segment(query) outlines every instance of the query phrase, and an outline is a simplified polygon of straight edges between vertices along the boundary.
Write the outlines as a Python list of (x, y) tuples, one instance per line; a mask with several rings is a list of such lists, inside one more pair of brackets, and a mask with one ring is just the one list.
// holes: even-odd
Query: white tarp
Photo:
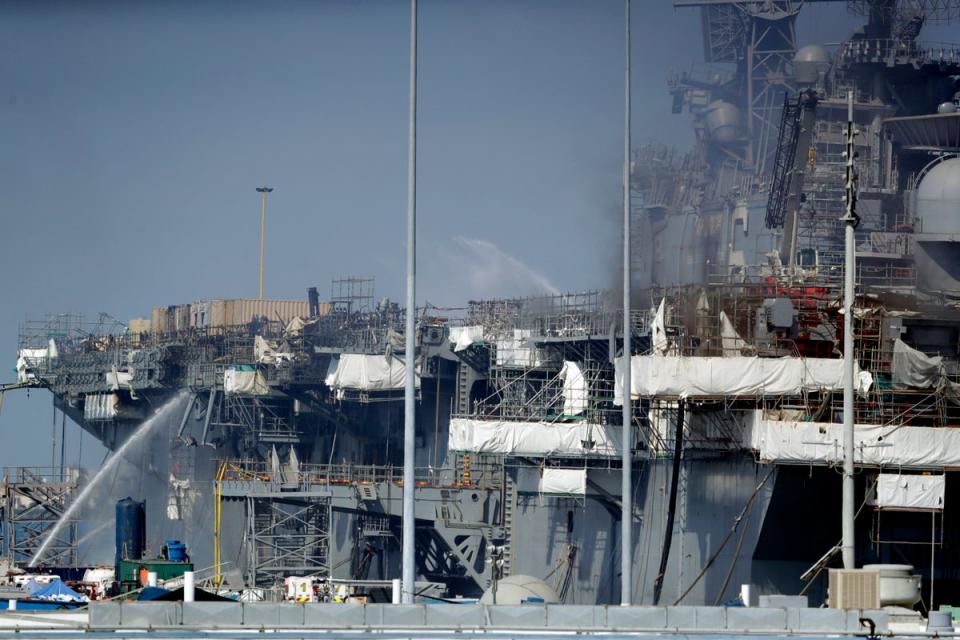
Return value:
[(720, 321), (721, 325), (720, 329), (722, 352), (725, 357), (737, 357), (742, 355), (741, 350), (748, 344), (740, 336), (724, 311), (720, 311)]
[(119, 371), (115, 369), (105, 373), (107, 385), (114, 391), (118, 390), (122, 388), (129, 389), (133, 376), (132, 372), (126, 371)]
[(891, 375), (894, 385), (924, 388), (937, 386), (942, 376), (943, 366), (942, 357), (930, 357), (919, 351), (912, 348), (898, 338), (894, 344), (891, 366)]
[(25, 348), (18, 350), (18, 356), (16, 365), (17, 377), (17, 382), (27, 382), (36, 378), (30, 369), (42, 366), (48, 357), (49, 349), (47, 348), (39, 349)]
[(257, 335), (254, 341), (254, 357), (256, 362), (260, 364), (271, 364), (275, 365), (285, 361), (289, 361), (293, 360), (293, 353), (280, 352), (276, 343), (265, 339), (261, 336)]
[[(631, 385), (633, 398), (661, 396), (669, 397), (795, 395), (805, 391), (843, 389), (843, 361), (839, 359), (806, 358), (712, 357), (633, 356), (631, 362)], [(616, 364), (614, 404), (622, 405), (622, 358), (617, 358)], [(872, 376), (857, 374), (856, 381), (858, 393), (866, 393), (872, 384)]]
[[(448, 445), (449, 451), (477, 453), (492, 453), (506, 455), (546, 456), (557, 455), (577, 455), (611, 457), (619, 456), (621, 449), (621, 428), (617, 426), (589, 424), (585, 422), (563, 423), (480, 420), (454, 418), (450, 420)], [(592, 447), (586, 446), (585, 441), (593, 441)]]
[(301, 317), (293, 317), (286, 326), (284, 330), (284, 336), (299, 336), (306, 325), (306, 323)]
[(84, 420), (107, 420), (115, 418), (118, 412), (119, 398), (116, 394), (110, 393), (102, 394), (89, 394), (84, 397)]
[[(855, 430), (855, 463), (864, 465), (928, 469), (940, 469), (960, 466), (960, 429), (906, 426), (856, 425)], [(840, 464), (843, 459), (843, 447), (842, 424), (771, 420), (760, 418), (754, 422), (745, 439), (746, 445), (758, 450), (760, 459), (765, 461)]]
[(659, 306), (654, 314), (654, 318), (650, 332), (652, 350), (655, 355), (665, 355), (668, 350), (668, 342), (665, 325), (665, 299), (661, 299)]
[(578, 364), (571, 361), (565, 361), (558, 376), (563, 382), (563, 415), (568, 416), (576, 416), (582, 414), (588, 406), (588, 392), (587, 383)]
[(451, 327), (449, 330), (449, 341), (454, 343), (453, 352), (459, 352), (465, 350), (475, 343), (483, 342), (484, 338), (484, 331), (482, 326), (464, 326), (462, 327)]
[[(370, 391), (398, 390), (405, 388), (405, 362), (399, 358), (377, 355), (355, 354), (345, 353), (331, 359), (325, 381), (326, 385), (336, 390), (348, 389)], [(420, 384), (419, 374), (415, 378), (416, 387)]]
[(506, 338), (501, 337), (496, 340), (496, 361), (498, 366), (537, 367), (543, 365), (540, 352), (529, 342), (533, 331), (514, 328), (512, 337)]
[(586, 469), (565, 469), (545, 467), (541, 471), (539, 486), (539, 493), (548, 494), (575, 495), (586, 495)]
[(224, 370), (224, 393), (229, 394), (256, 396), (268, 395), (270, 391), (265, 375), (260, 371), (231, 368)]
[(942, 510), (944, 505), (945, 489), (945, 475), (891, 474), (878, 475), (875, 495), (869, 504), (882, 508), (926, 510)]

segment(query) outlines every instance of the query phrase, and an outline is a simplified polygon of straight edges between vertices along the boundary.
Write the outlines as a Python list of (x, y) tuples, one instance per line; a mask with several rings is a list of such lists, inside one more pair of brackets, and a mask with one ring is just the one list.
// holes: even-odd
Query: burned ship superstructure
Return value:
[[(822, 569), (835, 561), (839, 538), (843, 325), (853, 322), (857, 360), (858, 561), (913, 563), (946, 599), (960, 590), (955, 515), (944, 507), (960, 459), (958, 363), (960, 359), (960, 114), (957, 103), (960, 51), (920, 44), (923, 21), (956, 17), (953, 3), (864, 1), (867, 24), (838, 47), (797, 46), (794, 23), (801, 3), (675, 0), (675, 6), (701, 6), (708, 62), (730, 65), (671, 78), (676, 109), (693, 111), (698, 145), (688, 153), (650, 145), (636, 149), (631, 175), (635, 206), (632, 322), (624, 328), (620, 301), (607, 291), (470, 302), (460, 309), (417, 308), (416, 353), (404, 352), (405, 310), (387, 300), (376, 303), (369, 279), (337, 279), (326, 302), (312, 288), (303, 301), (211, 300), (155, 309), (150, 319), (119, 325), (58, 316), (24, 325), (18, 356), (19, 385), (50, 388), (63, 412), (112, 449), (125, 441), (155, 408), (176, 395), (187, 396), (164, 436), (169, 446), (147, 465), (166, 494), (152, 519), (191, 544), (197, 566), (211, 566), (210, 580), (269, 590), (285, 577), (311, 575), (368, 585), (398, 576), (405, 359), (417, 362), (417, 578), (436, 594), (476, 596), (502, 575), (530, 575), (549, 581), (564, 603), (617, 603), (621, 548), (633, 555), (637, 603), (713, 604), (731, 600), (746, 582), (769, 592), (823, 594)], [(853, 92), (858, 175), (857, 300), (852, 319), (840, 313), (848, 92)], [(621, 397), (634, 398), (634, 504), (620, 503)], [(633, 517), (635, 540), (619, 541), (621, 517)], [(623, 389), (618, 371), (631, 366), (631, 389)], [(632, 354), (622, 354), (625, 330), (632, 336)]]

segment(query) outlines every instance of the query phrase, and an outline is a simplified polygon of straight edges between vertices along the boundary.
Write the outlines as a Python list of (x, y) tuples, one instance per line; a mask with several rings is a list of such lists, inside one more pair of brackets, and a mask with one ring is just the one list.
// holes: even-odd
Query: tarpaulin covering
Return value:
[(465, 350), (475, 343), (483, 342), (484, 338), (483, 330), (483, 326), (464, 326), (462, 327), (451, 327), (449, 330), (449, 341), (454, 343), (453, 352), (459, 352)]
[(727, 357), (737, 357), (741, 355), (741, 351), (747, 344), (740, 336), (724, 311), (720, 311), (720, 321), (721, 325), (720, 330), (723, 355)]
[(665, 299), (662, 299), (657, 310), (654, 314), (654, 319), (650, 331), (650, 336), (653, 353), (657, 355), (665, 355), (668, 350), (668, 339), (666, 334), (665, 319)]
[(275, 365), (285, 361), (289, 361), (293, 360), (293, 354), (286, 352), (280, 352), (276, 343), (265, 339), (261, 336), (257, 335), (254, 340), (254, 357), (256, 362), (260, 364), (271, 364)]
[[(960, 429), (905, 426), (856, 425), (855, 430), (855, 446), (854, 457), (857, 464), (927, 469), (938, 469), (960, 466)], [(748, 445), (759, 451), (759, 457), (764, 461), (838, 464), (843, 460), (842, 424), (771, 420), (760, 418), (754, 422), (747, 436)]]
[(268, 395), (270, 391), (265, 375), (260, 371), (250, 368), (231, 367), (224, 371), (224, 393), (229, 394), (256, 396)]
[(588, 392), (587, 383), (578, 364), (571, 361), (565, 361), (558, 377), (563, 381), (563, 415), (568, 416), (574, 416), (582, 414), (588, 406)]
[(563, 469), (546, 467), (541, 470), (539, 486), (539, 492), (546, 494), (581, 495), (586, 495), (586, 469)]
[(119, 398), (115, 393), (104, 393), (102, 394), (87, 394), (84, 398), (84, 420), (107, 420), (115, 418), (118, 414)]
[(531, 342), (532, 330), (514, 329), (512, 338), (498, 338), (496, 342), (496, 361), (498, 366), (537, 367), (543, 365), (542, 356), (539, 350), (534, 347)]
[[(369, 391), (396, 390), (405, 388), (405, 362), (399, 358), (378, 355), (352, 354), (345, 353), (331, 359), (326, 377), (325, 384), (335, 390), (346, 389)], [(414, 381), (419, 388), (419, 374)]]
[(891, 364), (891, 375), (894, 385), (921, 388), (925, 388), (937, 386), (942, 376), (943, 364), (941, 356), (931, 357), (909, 346), (898, 338), (895, 342)]
[(118, 390), (122, 388), (129, 390), (133, 375), (130, 371), (121, 371), (113, 370), (105, 373), (107, 385), (114, 391)]
[(880, 474), (877, 479), (876, 492), (870, 504), (882, 508), (928, 510), (942, 510), (944, 505), (945, 489), (945, 475), (889, 474)]
[(621, 449), (621, 428), (617, 426), (592, 424), (584, 422), (567, 423), (532, 422), (454, 418), (450, 420), (448, 447), (450, 451), (510, 455), (546, 456), (555, 455), (619, 456)]
[(48, 349), (29, 349), (25, 348), (19, 350), (16, 366), (17, 376), (17, 382), (26, 382), (35, 378), (30, 369), (41, 366), (46, 361), (48, 353)]
[[(667, 397), (794, 395), (804, 391), (839, 390), (843, 388), (843, 361), (839, 359), (795, 358), (724, 357), (633, 356), (631, 362), (631, 376), (632, 398), (660, 396)], [(622, 405), (622, 358), (617, 358), (613, 404)], [(865, 393), (872, 384), (872, 376), (856, 376), (857, 392)]]
[(61, 580), (53, 580), (44, 588), (37, 592), (33, 593), (34, 598), (68, 602), (88, 601), (87, 597), (78, 593), (69, 587)]

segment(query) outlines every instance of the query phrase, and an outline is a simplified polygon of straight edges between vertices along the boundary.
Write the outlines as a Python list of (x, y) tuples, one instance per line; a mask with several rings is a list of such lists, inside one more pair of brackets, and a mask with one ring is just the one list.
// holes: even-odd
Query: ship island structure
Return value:
[[(653, 144), (635, 147), (631, 172), (633, 236), (631, 324), (623, 327), (622, 300), (608, 290), (466, 302), (459, 309), (407, 308), (375, 296), (372, 278), (337, 276), (327, 298), (306, 282), (304, 300), (205, 300), (154, 308), (150, 317), (123, 323), (57, 314), (22, 324), (14, 388), (47, 388), (59, 412), (114, 451), (170, 401), (143, 473), (164, 498), (147, 500), (148, 545), (175, 538), (186, 543), (205, 584), (273, 596), (289, 578), (309, 577), (374, 597), (400, 573), (403, 395), (407, 359), (416, 363), (416, 568), (418, 592), (433, 598), (477, 598), (495, 582), (520, 575), (543, 579), (566, 605), (620, 602), (620, 553), (631, 554), (637, 604), (714, 605), (735, 600), (746, 583), (759, 593), (804, 594), (817, 603), (827, 598), (827, 569), (839, 564), (844, 325), (853, 323), (856, 360), (857, 564), (912, 564), (936, 603), (960, 602), (960, 511), (952, 507), (960, 450), (960, 47), (923, 42), (925, 23), (960, 18), (956, 3), (883, 0), (837, 3), (862, 15), (862, 25), (846, 41), (831, 45), (797, 43), (795, 21), (806, 3), (788, 1), (674, 0), (674, 6), (702, 14), (705, 64), (668, 78), (675, 112), (691, 112), (697, 140), (689, 152)], [(13, 565), (27, 565), (76, 493), (79, 475), (62, 467), (51, 475), (7, 470), (2, 552)], [(852, 318), (841, 313), (848, 114), (852, 92), (857, 176), (856, 297)], [(77, 567), (79, 538), (87, 525), (77, 518), (58, 529), (40, 559), (46, 566)], [(623, 393), (633, 398), (633, 505), (620, 502)], [(416, 312), (416, 351), (405, 353), (404, 329), (406, 312)], [(619, 539), (623, 517), (633, 518), (634, 540)], [(618, 383), (624, 366), (631, 366), (630, 390)], [(623, 354), (624, 333), (631, 335), (632, 353)]]

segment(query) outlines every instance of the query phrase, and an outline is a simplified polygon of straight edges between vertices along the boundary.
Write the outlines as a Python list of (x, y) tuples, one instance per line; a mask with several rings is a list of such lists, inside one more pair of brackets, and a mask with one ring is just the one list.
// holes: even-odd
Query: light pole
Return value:
[(264, 249), (266, 222), (266, 208), (267, 194), (273, 191), (273, 188), (264, 186), (256, 188), (256, 191), (261, 194), (260, 240), (259, 251), (259, 299), (263, 301), (264, 295)]
[(854, 120), (854, 99), (852, 91), (848, 91), (848, 118), (845, 155), (846, 165), (845, 199), (846, 211), (841, 221), (845, 226), (844, 296), (843, 302), (844, 320), (844, 346), (843, 449), (844, 453), (842, 495), (842, 557), (844, 569), (855, 569), (855, 506), (854, 461), (855, 438), (854, 395), (855, 368), (853, 307), (855, 303), (855, 229), (860, 219), (856, 212), (858, 179), (855, 166), (856, 155), (854, 151), (854, 143), (857, 132)]
[(409, 92), (407, 246), (405, 342), (404, 443), (403, 454), (402, 539), (402, 604), (414, 604), (415, 570), (415, 507), (414, 503), (415, 481), (415, 363), (416, 297), (415, 293), (416, 277), (416, 151), (417, 97), (417, 0), (411, 0)]
[(623, 199), (623, 319), (622, 438), (621, 539), (621, 606), (629, 606), (632, 602), (632, 433), (631, 319), (630, 315), (631, 291), (631, 262), (630, 171), (631, 105), (631, 48), (630, 35), (631, 8), (630, 0), (625, 0), (625, 95), (624, 118)]

